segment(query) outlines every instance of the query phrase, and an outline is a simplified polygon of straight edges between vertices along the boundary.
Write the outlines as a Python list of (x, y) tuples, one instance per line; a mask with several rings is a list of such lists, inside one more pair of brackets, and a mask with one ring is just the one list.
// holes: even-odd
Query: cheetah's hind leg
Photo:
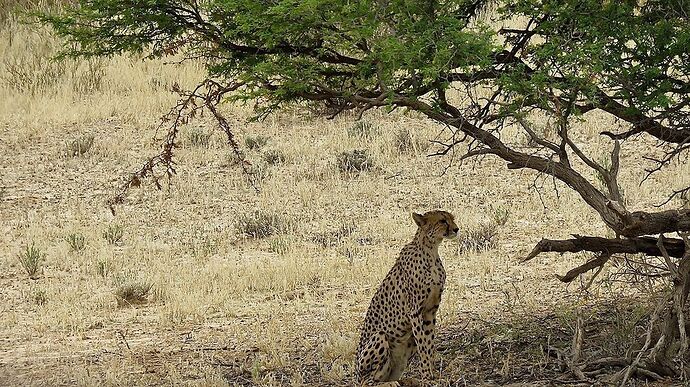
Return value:
[(387, 340), (384, 332), (379, 332), (371, 337), (362, 351), (359, 357), (357, 366), (360, 376), (364, 381), (364, 386), (391, 386), (389, 387), (399, 386), (398, 382), (384, 383), (381, 382), (390, 382), (391, 370), (391, 361), (390, 346)]

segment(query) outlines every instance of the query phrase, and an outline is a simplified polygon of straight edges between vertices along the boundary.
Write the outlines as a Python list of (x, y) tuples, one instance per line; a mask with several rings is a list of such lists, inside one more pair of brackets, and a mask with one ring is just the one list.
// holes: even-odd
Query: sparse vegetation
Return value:
[[(182, 45), (190, 35), (166, 40), (176, 57), (140, 60), (147, 52), (49, 63), (59, 44), (43, 27), (17, 25), (16, 18), (3, 19), (3, 7), (15, 7), (14, 0), (0, 0), (0, 332), (9, 351), (0, 373), (5, 384), (244, 385), (352, 386), (354, 351), (366, 305), (403, 245), (413, 236), (410, 209), (450, 209), (461, 228), (459, 244), (446, 243), (440, 253), (449, 274), (440, 311), (437, 364), (444, 366), (433, 384), (595, 384), (606, 374), (623, 374), (620, 367), (585, 369), (587, 381), (572, 376), (571, 367), (604, 356), (634, 359), (640, 353), (653, 309), (671, 293), (669, 271), (647, 272), (658, 277), (643, 286), (631, 286), (619, 280), (639, 276), (633, 272), (616, 277), (641, 255), (615, 256), (595, 279), (593, 270), (585, 273), (566, 288), (552, 274), (561, 274), (598, 256), (568, 253), (531, 264), (516, 265), (538, 240), (571, 233), (614, 234), (579, 196), (558, 179), (536, 180), (532, 172), (506, 170), (499, 154), (458, 165), (465, 150), (482, 150), (483, 144), (469, 135), (442, 159), (422, 154), (429, 139), (446, 141), (447, 127), (395, 107), (392, 98), (403, 98), (430, 84), (423, 81), (430, 74), (447, 74), (436, 66), (390, 72), (388, 65), (425, 62), (430, 49), (397, 23), (395, 34), (363, 25), (383, 37), (367, 48), (385, 53), (409, 53), (418, 43), (425, 49), (416, 54), (388, 56), (396, 60), (382, 62), (381, 74), (369, 71), (369, 63), (316, 66), (282, 78), (265, 77), (267, 71), (304, 63), (298, 54), (274, 54), (268, 66), (249, 62), (251, 80), (289, 80), (246, 104), (219, 104), (253, 163), (255, 189), (247, 183), (237, 156), (216, 145), (226, 140), (221, 131), (205, 145), (191, 145), (189, 130), (206, 129), (212, 116), (205, 113), (181, 126), (175, 173), (167, 185), (164, 166), (153, 171), (164, 189), (157, 191), (144, 178), (116, 210), (120, 229), (126, 230), (126, 247), (107, 248), (105, 230), (115, 221), (103, 203), (117, 191), (119, 182), (159, 150), (166, 133), (155, 130), (177, 96), (170, 94), (170, 87), (193, 88), (205, 75), (204, 58), (167, 66), (185, 55)], [(579, 148), (606, 169), (614, 140), (599, 133), (610, 130), (623, 135), (631, 128), (597, 108), (596, 89), (580, 89), (575, 95), (558, 87), (585, 86), (608, 75), (597, 70), (597, 77), (574, 78), (554, 85), (548, 78), (550, 61), (562, 60), (568, 53), (561, 49), (596, 36), (600, 27), (552, 29), (546, 40), (562, 53), (535, 70), (535, 77), (507, 73), (501, 80), (520, 84), (509, 92), (533, 94), (541, 106), (569, 111), (559, 98), (576, 95), (578, 103), (565, 121)], [(689, 183), (690, 163), (673, 161), (640, 186), (639, 170), (653, 166), (637, 150), (665, 151), (676, 147), (654, 147), (659, 143), (645, 132), (622, 141), (620, 185), (628, 187), (623, 204), (632, 211), (661, 211), (690, 205), (682, 193), (657, 210), (669, 188), (681, 189)], [(273, 97), (290, 98), (305, 91), (299, 83), (320, 71), (336, 71), (322, 83), (330, 88), (353, 85), (355, 93), (408, 75), (421, 74), (399, 92), (389, 84), (382, 111), (364, 111), (361, 125), (353, 117), (374, 98), (332, 119), (304, 115), (305, 104), (329, 116), (342, 111), (345, 98), (330, 99), (327, 105), (300, 101), (297, 110), (272, 115), (266, 121), (246, 122), (245, 118), (267, 113), (263, 104)], [(311, 20), (338, 29), (359, 23), (343, 24), (336, 16), (341, 2), (302, 2), (255, 22), (280, 28)], [(366, 173), (355, 179), (333, 162), (346, 147), (366, 147), (375, 172), (385, 167), (386, 173)], [(30, 282), (16, 259), (22, 242), (35, 239), (50, 258), (41, 260), (46, 278)], [(529, 116), (536, 137), (559, 144), (562, 115)], [(637, 72), (652, 78), (641, 97), (654, 96), (651, 109), (660, 112), (674, 93), (655, 89), (676, 72)], [(328, 35), (322, 42), (318, 28), (300, 30), (295, 41), (291, 27), (279, 41), (339, 50), (330, 43), (346, 35)], [(94, 133), (98, 138), (83, 158), (56, 160), (77, 133)], [(465, 94), (464, 84), (445, 90), (448, 102), (476, 100), (481, 105), (491, 99), (492, 80), (483, 80), (484, 89)], [(524, 152), (520, 126), (495, 127), (502, 119), (483, 126), (516, 152)], [(484, 62), (496, 57), (474, 45), (470, 51), (434, 42), (434, 64), (445, 64), (441, 46), (451, 53), (470, 53)], [(569, 363), (578, 317), (584, 321), (580, 363)], [(89, 254), (67, 254), (70, 230), (79, 230)], [(263, 153), (279, 147), (289, 162), (273, 168)], [(527, 135), (532, 148), (525, 151), (537, 159), (553, 153)], [(583, 175), (598, 190), (605, 190), (605, 175), (587, 170)], [(342, 74), (372, 74), (372, 82), (340, 83)], [(657, 26), (660, 36), (669, 36), (684, 25), (662, 21)], [(461, 128), (452, 128), (454, 142), (471, 130), (471, 119)], [(625, 2), (579, 2), (575, 13), (594, 4), (616, 6)], [(432, 26), (445, 20), (442, 13), (430, 24), (429, 37), (444, 36)], [(627, 385), (655, 384), (634, 373)], [(588, 168), (568, 149), (571, 163), (581, 172)], [(453, 74), (462, 77), (479, 68), (454, 67)], [(561, 19), (577, 24), (577, 16), (546, 20), (558, 28)], [(413, 101), (430, 104), (441, 89)], [(544, 47), (530, 44), (521, 52), (528, 56)], [(664, 265), (663, 259), (646, 258), (650, 268)], [(403, 376), (420, 379), (416, 364)], [(591, 288), (581, 294), (576, 288), (594, 279)], [(616, 40), (595, 40), (589, 50)], [(146, 308), (113, 308), (147, 302)], [(558, 30), (576, 33), (559, 41)], [(441, 104), (432, 105), (434, 114), (445, 114)], [(625, 107), (639, 97), (631, 89)], [(558, 155), (549, 159), (549, 165), (560, 168)], [(227, 71), (214, 78), (225, 86)], [(511, 62), (494, 70), (512, 72)], [(685, 383), (677, 378), (666, 378), (661, 383)], [(230, 25), (233, 18), (208, 19)], [(414, 2), (399, 3), (402, 10), (415, 6)], [(368, 11), (366, 2), (350, 9)], [(688, 50), (671, 39), (683, 56)], [(45, 3), (43, 0), (20, 0), (17, 3)], [(353, 59), (366, 58), (354, 48)], [(655, 340), (664, 315), (657, 319)], [(630, 61), (638, 69), (649, 63)], [(264, 222), (253, 211), (265, 212)]]
[(243, 174), (243, 178), (249, 182), (256, 185), (260, 184), (271, 176), (272, 174), (270, 167), (268, 164), (262, 161), (254, 162), (247, 167), (247, 174)]
[(284, 235), (279, 235), (275, 237), (270, 239), (269, 240), (269, 250), (279, 255), (284, 255), (288, 253), (291, 249), (291, 240)]
[(492, 249), (496, 247), (496, 243), (497, 227), (496, 223), (490, 222), (481, 222), (474, 226), (461, 226), (458, 236), (458, 249), (460, 253), (477, 252)]
[(491, 219), (496, 225), (500, 226), (504, 226), (510, 218), (510, 210), (501, 205), (491, 207)]
[(76, 138), (68, 142), (65, 147), (65, 154), (69, 157), (75, 157), (82, 156), (88, 152), (92, 147), (94, 143), (95, 135), (87, 134)]
[(22, 267), (31, 279), (37, 279), (40, 274), (42, 261), (44, 260), (46, 254), (38, 247), (32, 241), (31, 245), (27, 245), (22, 253), (18, 254), (18, 259)]
[(273, 235), (288, 232), (291, 228), (291, 222), (281, 215), (270, 211), (262, 210), (256, 210), (252, 212), (240, 215), (236, 222), (236, 228), (240, 234), (250, 238), (266, 238)]
[(109, 244), (113, 245), (118, 244), (122, 241), (124, 234), (124, 227), (118, 224), (110, 224), (107, 228), (103, 233), (103, 237)]
[(245, 146), (250, 150), (258, 151), (265, 146), (268, 142), (268, 137), (260, 135), (251, 136), (253, 135), (247, 135), (244, 139)]
[(376, 125), (371, 122), (364, 120), (360, 120), (355, 122), (352, 126), (348, 127), (347, 132), (350, 137), (362, 139), (366, 140), (370, 140), (381, 134), (380, 131)]
[(355, 231), (356, 227), (353, 223), (341, 223), (337, 230), (329, 231), (317, 232), (312, 235), (310, 239), (319, 245), (324, 248), (328, 248), (340, 245), (342, 243), (343, 239), (351, 235)]
[(269, 149), (264, 151), (262, 157), (265, 162), (270, 165), (277, 165), (285, 163), (287, 158), (282, 150), (276, 149)]
[(34, 303), (40, 306), (44, 306), (48, 301), (47, 291), (45, 289), (39, 288), (33, 291), (31, 295), (31, 298)]
[(72, 252), (78, 252), (83, 251), (86, 247), (86, 240), (83, 234), (77, 233), (71, 233), (66, 236), (65, 240), (66, 240)]
[(353, 150), (349, 152), (343, 152), (338, 155), (336, 159), (338, 168), (341, 172), (348, 173), (357, 173), (370, 170), (375, 166), (367, 150)]
[(213, 133), (202, 128), (196, 127), (192, 127), (188, 133), (188, 143), (193, 147), (204, 148), (208, 149), (211, 143), (211, 139)]
[(115, 276), (114, 283), (115, 288), (114, 293), (117, 299), (118, 305), (125, 306), (144, 303), (148, 301), (148, 297), (153, 287), (153, 283), (146, 279), (141, 277), (132, 271), (126, 271)]
[(112, 272), (112, 263), (110, 260), (106, 259), (100, 259), (96, 261), (96, 272), (100, 277), (105, 278)]

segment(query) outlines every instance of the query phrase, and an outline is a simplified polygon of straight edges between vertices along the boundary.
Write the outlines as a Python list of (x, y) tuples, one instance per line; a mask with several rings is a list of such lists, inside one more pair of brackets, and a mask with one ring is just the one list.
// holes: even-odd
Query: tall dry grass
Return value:
[[(191, 61), (177, 66), (130, 56), (86, 61), (51, 61), (61, 43), (42, 26), (21, 24), (4, 3), (0, 39), (0, 200), (1, 334), (6, 352), (0, 355), (0, 383), (21, 384), (28, 377), (45, 383), (234, 385), (245, 382), (263, 385), (349, 384), (359, 326), (371, 295), (402, 247), (415, 234), (410, 212), (441, 208), (453, 212), (467, 237), (442, 245), (449, 280), (438, 320), (442, 330), (471, 321), (490, 321), (498, 316), (531, 315), (575, 296), (576, 289), (563, 287), (552, 276), (587, 258), (583, 255), (543, 256), (528, 265), (516, 264), (542, 236), (567, 237), (569, 233), (605, 235), (605, 227), (580, 198), (561, 184), (538, 178), (528, 171), (508, 172), (502, 163), (489, 158), (459, 165), (456, 157), (428, 158), (429, 142), (445, 129), (414, 114), (368, 113), (359, 124), (350, 115), (331, 120), (311, 117), (298, 109), (277, 114), (260, 123), (245, 123), (250, 113), (244, 106), (225, 106), (258, 179), (258, 192), (249, 184), (213, 123), (202, 118), (183, 127), (182, 146), (177, 150), (178, 174), (159, 192), (149, 185), (136, 189), (113, 216), (104, 204), (126, 176), (159, 148), (158, 119), (177, 99), (168, 89), (175, 82), (188, 87), (203, 78), (203, 65)], [(624, 154), (622, 180), (630, 208), (648, 208), (660, 199), (664, 189), (690, 183), (690, 167), (679, 163), (640, 187), (639, 157), (630, 150)], [(608, 145), (597, 133), (618, 124), (601, 118), (584, 122), (580, 141), (586, 151), (604, 158)], [(33, 240), (43, 249), (42, 276), (31, 281), (14, 257)], [(353, 171), (339, 169), (339, 156), (363, 149), (375, 167)], [(497, 207), (509, 214), (492, 229), (491, 243), (472, 249), (470, 235), (495, 220)], [(71, 154), (65, 149), (85, 136), (94, 136), (88, 150)], [(448, 366), (441, 376), (451, 380), (467, 370)], [(121, 302), (130, 289), (136, 289), (136, 302)], [(515, 132), (507, 133), (517, 145), (526, 141)], [(115, 242), (108, 239), (114, 226), (122, 232)], [(74, 235), (79, 235), (79, 249), (73, 247)], [(601, 289), (615, 294), (619, 288)]]

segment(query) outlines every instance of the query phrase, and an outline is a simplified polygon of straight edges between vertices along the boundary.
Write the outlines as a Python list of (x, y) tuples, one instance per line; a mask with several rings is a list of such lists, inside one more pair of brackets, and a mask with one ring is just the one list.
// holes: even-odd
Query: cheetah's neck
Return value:
[(426, 230), (419, 228), (412, 242), (420, 248), (426, 250), (431, 250), (435, 256), (438, 256), (438, 249), (442, 241), (442, 238), (431, 238), (428, 234)]

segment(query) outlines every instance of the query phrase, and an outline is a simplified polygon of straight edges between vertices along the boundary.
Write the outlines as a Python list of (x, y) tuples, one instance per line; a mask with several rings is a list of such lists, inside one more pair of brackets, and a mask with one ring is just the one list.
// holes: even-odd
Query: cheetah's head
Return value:
[(448, 212), (439, 210), (428, 212), (422, 215), (417, 213), (413, 213), (412, 216), (415, 222), (420, 228), (425, 230), (428, 236), (434, 239), (440, 239), (445, 238), (449, 239), (457, 236), (459, 229), (454, 220), (454, 216)]

